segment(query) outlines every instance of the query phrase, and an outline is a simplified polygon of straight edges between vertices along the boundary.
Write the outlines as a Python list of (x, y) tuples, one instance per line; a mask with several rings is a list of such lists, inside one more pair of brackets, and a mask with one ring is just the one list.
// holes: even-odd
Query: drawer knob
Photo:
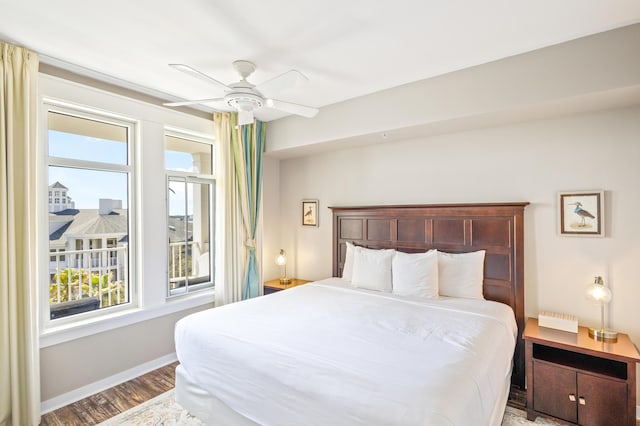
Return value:
[(579, 399), (579, 404), (582, 405), (586, 405), (586, 401), (585, 398), (581, 397)]
[(574, 394), (569, 394), (569, 399), (571, 402), (575, 402), (576, 400), (576, 398)]

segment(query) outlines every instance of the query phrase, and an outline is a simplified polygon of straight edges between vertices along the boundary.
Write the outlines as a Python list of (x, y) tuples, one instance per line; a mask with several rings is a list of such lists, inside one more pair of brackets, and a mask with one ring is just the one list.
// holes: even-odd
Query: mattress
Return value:
[(497, 406), (504, 403), (505, 387), (509, 377), (517, 330), (512, 310), (506, 305), (489, 301), (456, 298), (420, 299), (352, 288), (338, 279), (330, 279), (297, 287), (270, 295), (193, 314), (180, 320), (175, 327), (176, 350), (183, 376), (188, 377), (190, 386), (213, 398), (242, 418), (261, 425), (447, 425), (494, 424)]

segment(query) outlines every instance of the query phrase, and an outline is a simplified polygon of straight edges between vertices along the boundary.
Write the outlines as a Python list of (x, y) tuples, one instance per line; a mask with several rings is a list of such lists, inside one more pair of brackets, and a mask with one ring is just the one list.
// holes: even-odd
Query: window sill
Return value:
[(178, 298), (169, 298), (164, 305), (148, 308), (133, 308), (70, 323), (50, 326), (40, 333), (40, 349), (73, 340), (145, 321), (200, 306), (214, 303), (214, 289), (212, 288), (191, 294), (185, 295)]

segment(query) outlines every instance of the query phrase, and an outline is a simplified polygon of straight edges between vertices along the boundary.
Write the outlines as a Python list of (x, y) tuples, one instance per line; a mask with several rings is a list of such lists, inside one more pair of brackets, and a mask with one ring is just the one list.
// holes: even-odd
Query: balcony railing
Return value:
[[(57, 308), (67, 307), (65, 302), (81, 301), (91, 298), (99, 300), (99, 309), (130, 302), (128, 263), (128, 246), (111, 248), (50, 252), (50, 274), (49, 303)], [(170, 290), (176, 290), (187, 286), (204, 285), (211, 285), (211, 278), (208, 252), (200, 253), (200, 244), (195, 241), (170, 243), (169, 249), (169, 268)]]
[(170, 290), (174, 290), (189, 285), (193, 285), (206, 283), (211, 284), (210, 265), (209, 255), (208, 251), (201, 252), (202, 243), (191, 241), (183, 242), (173, 242), (169, 244), (169, 274)]
[(194, 248), (194, 242), (192, 241), (183, 242), (175, 242), (169, 243), (169, 278), (171, 282), (182, 280), (187, 276), (187, 272), (191, 273), (192, 265), (192, 255)]
[(129, 302), (128, 246), (110, 248), (56, 252), (50, 252), (50, 273), (51, 277), (49, 291), (50, 304), (54, 304), (90, 298), (97, 298), (102, 308)]

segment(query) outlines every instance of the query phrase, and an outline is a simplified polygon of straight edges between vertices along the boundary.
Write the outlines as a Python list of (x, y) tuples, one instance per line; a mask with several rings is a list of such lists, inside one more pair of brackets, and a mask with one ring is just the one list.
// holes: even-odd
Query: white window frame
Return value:
[[(187, 284), (183, 288), (172, 290), (170, 288), (170, 280), (169, 261), (167, 264), (167, 277), (166, 282), (168, 298), (177, 297), (192, 293), (196, 291), (208, 289), (214, 286), (215, 278), (214, 262), (215, 246), (214, 240), (215, 232), (215, 218), (210, 214), (209, 221), (209, 272), (210, 280), (202, 283), (192, 284), (188, 284), (188, 277), (186, 277)], [(192, 176), (183, 176), (172, 173), (167, 173), (167, 191), (169, 191), (169, 182), (172, 181), (184, 180), (185, 184), (192, 183), (209, 185), (209, 212), (213, 213), (215, 204), (215, 180)], [(171, 256), (171, 251), (169, 246), (167, 246), (168, 258)], [(167, 219), (169, 215), (169, 203), (167, 202)], [(168, 202), (169, 194), (167, 194), (167, 200)]]
[[(215, 279), (216, 275), (215, 266), (216, 250), (218, 246), (215, 239), (217, 222), (216, 217), (216, 172), (217, 168), (214, 160), (218, 158), (214, 139), (201, 134), (186, 131), (179, 129), (167, 127), (165, 130), (165, 139), (167, 136), (204, 144), (211, 145), (212, 162), (211, 166), (212, 174), (168, 170), (165, 164), (166, 176), (166, 216), (168, 221), (169, 213), (169, 183), (170, 179), (175, 178), (185, 179), (187, 183), (202, 183), (210, 185), (209, 198), (209, 211), (211, 215), (209, 227), (209, 260), (210, 282), (189, 286), (183, 291), (171, 291), (169, 278), (170, 280), (169, 262), (167, 260), (166, 283), (167, 298), (175, 298), (194, 293), (193, 292), (215, 288)], [(170, 257), (170, 251), (169, 246), (167, 246), (167, 259)], [(168, 241), (168, 225), (167, 228), (167, 236), (166, 241)]]
[[(49, 144), (48, 137), (49, 131), (47, 119), (43, 119), (43, 149), (45, 156), (44, 174), (47, 175), (50, 166), (85, 169), (92, 170), (127, 173), (127, 201), (128, 239), (127, 264), (129, 302), (104, 309), (99, 309), (54, 320), (50, 320), (49, 285), (48, 267), (41, 279), (41, 304), (40, 308), (41, 326), (43, 330), (59, 327), (66, 327), (98, 318), (136, 309), (139, 305), (139, 287), (135, 278), (138, 261), (136, 247), (136, 235), (138, 235), (136, 225), (136, 174), (136, 149), (139, 121), (131, 118), (107, 112), (45, 98), (42, 105), (42, 117), (48, 117), (49, 113), (59, 113), (98, 122), (125, 127), (127, 131), (127, 164), (119, 164), (50, 156), (48, 150)], [(40, 213), (48, 216), (48, 209), (41, 209)], [(47, 237), (47, 252), (49, 252), (48, 241)]]

